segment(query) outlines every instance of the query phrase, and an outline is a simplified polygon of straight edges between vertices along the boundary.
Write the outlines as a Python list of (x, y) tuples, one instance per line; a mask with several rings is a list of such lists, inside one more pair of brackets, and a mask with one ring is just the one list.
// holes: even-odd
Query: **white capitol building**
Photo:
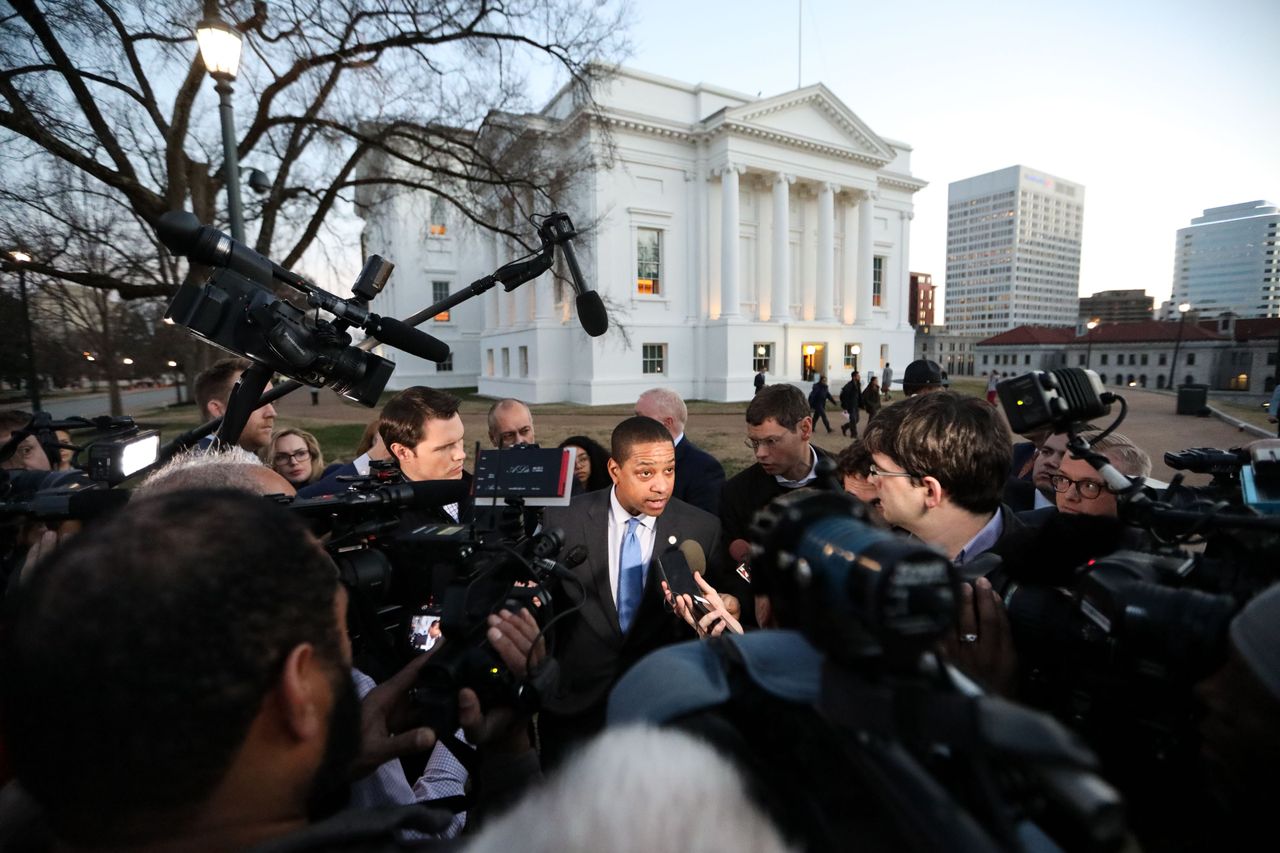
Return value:
[[(772, 381), (809, 382), (812, 373), (827, 373), (837, 389), (854, 363), (865, 371), (893, 363), (899, 372), (912, 358), (914, 332), (908, 324), (908, 256), (913, 194), (926, 185), (910, 173), (910, 146), (880, 137), (821, 83), (763, 99), (703, 84), (693, 85), (621, 68), (596, 93), (597, 121), (579, 121), (581, 108), (567, 87), (529, 122), (563, 133), (565, 150), (581, 146), (603, 149), (602, 128), (608, 129), (613, 155), (576, 179), (568, 209), (576, 224), (595, 226), (574, 242), (586, 279), (605, 299), (611, 326), (606, 336), (589, 338), (573, 315), (573, 291), (548, 274), (508, 294), (497, 288), (420, 327), (451, 344), (452, 360), (441, 367), (399, 352), (385, 353), (398, 362), (391, 386), (477, 387), (484, 394), (541, 402), (568, 401), (586, 404), (631, 402), (648, 386), (669, 385), (690, 399), (748, 400), (755, 371), (763, 366)], [(406, 317), (523, 253), (490, 233), (479, 231), (424, 191), (363, 204), (365, 250), (395, 261), (397, 268), (376, 307), (383, 314)]]

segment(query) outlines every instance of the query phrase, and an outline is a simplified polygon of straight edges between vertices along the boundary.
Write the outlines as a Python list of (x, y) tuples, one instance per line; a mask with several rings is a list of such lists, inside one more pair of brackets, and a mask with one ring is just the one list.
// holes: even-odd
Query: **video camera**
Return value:
[[(580, 584), (569, 569), (586, 558), (582, 548), (574, 549), (559, 563), (563, 535), (554, 529), (526, 537), (519, 526), (521, 505), (511, 507), (516, 524), (499, 524), (501, 514), (489, 516), (490, 528), (474, 521), (441, 521), (438, 508), (450, 504), (465, 505), (472, 496), (464, 480), (409, 482), (392, 462), (372, 462), (368, 476), (345, 479), (343, 492), (321, 497), (284, 500), (291, 509), (310, 520), (316, 533), (328, 535), (326, 546), (350, 595), (349, 625), (358, 666), (378, 678), (391, 674), (412, 656), (431, 647), (414, 641), (428, 629), (442, 633), (446, 641), (422, 670), (412, 697), (420, 708), (424, 724), (446, 734), (456, 730), (456, 696), (462, 686), (475, 690), (483, 707), (514, 704), (532, 711), (555, 675), (548, 665), (527, 680), (516, 679), (492, 650), (485, 637), (489, 614), (528, 609), (544, 633), (555, 617), (550, 586), (553, 578)], [(567, 494), (573, 471), (571, 450), (526, 448), (479, 452), (475, 485), (484, 482), (483, 492), (494, 499), (552, 499), (547, 490)], [(554, 484), (536, 478), (542, 468), (554, 469)]]

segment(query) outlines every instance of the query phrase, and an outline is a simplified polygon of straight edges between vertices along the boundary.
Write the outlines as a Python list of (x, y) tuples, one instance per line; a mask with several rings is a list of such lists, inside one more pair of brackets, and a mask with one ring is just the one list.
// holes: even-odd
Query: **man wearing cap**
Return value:
[(919, 359), (910, 363), (904, 372), (902, 382), (905, 396), (910, 397), (920, 394), (941, 391), (949, 386), (947, 375), (936, 362), (923, 359)]

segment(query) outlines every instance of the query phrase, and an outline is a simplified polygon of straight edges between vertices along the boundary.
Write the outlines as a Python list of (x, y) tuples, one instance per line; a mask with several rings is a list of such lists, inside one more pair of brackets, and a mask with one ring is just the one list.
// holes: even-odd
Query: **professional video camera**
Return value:
[[(1107, 414), (1114, 402), (1123, 407), (1117, 419), (1091, 441), (1095, 445), (1117, 428), (1126, 413), (1123, 397), (1105, 391), (1092, 371), (1068, 369), (1026, 374), (998, 385), (1001, 401), (1015, 432), (1046, 425), (1069, 435), (1068, 452), (1091, 463), (1117, 497), (1118, 519), (1062, 515), (1047, 521), (1030, 547), (1026, 566), (1005, 566), (988, 576), (1004, 598), (1021, 662), (1020, 698), (1046, 709), (1084, 734), (1135, 809), (1137, 824), (1157, 825), (1181, 798), (1192, 802), (1199, 793), (1198, 706), (1191, 688), (1225, 663), (1227, 624), (1244, 603), (1280, 577), (1280, 516), (1273, 515), (1280, 479), (1275, 448), (1264, 443), (1249, 452), (1200, 448), (1166, 454), (1166, 463), (1177, 469), (1213, 474), (1213, 484), (1196, 490), (1183, 485), (1180, 473), (1162, 494), (1144, 488), (1141, 478), (1124, 477), (1078, 433), (1080, 423)], [(1204, 545), (1203, 553), (1184, 550), (1185, 545)]]
[[(50, 470), (0, 470), (0, 566), (7, 577), (30, 543), (20, 534), (30, 521), (43, 526), (69, 520), (87, 521), (128, 502), (128, 492), (111, 488), (154, 461), (159, 447), (159, 432), (140, 429), (130, 417), (111, 417), (54, 419), (46, 412), (37, 412), (23, 428), (14, 431), (0, 450), (0, 460), (7, 460), (24, 440), (34, 435), (49, 463)], [(70, 470), (57, 471), (63, 449), (73, 451)], [(84, 435), (80, 443), (63, 443), (57, 435), (58, 431)]]
[[(519, 704), (532, 710), (554, 674), (548, 666), (533, 675), (532, 681), (516, 680), (484, 639), (490, 613), (528, 609), (545, 633), (555, 617), (549, 585), (553, 577), (580, 584), (569, 569), (586, 558), (580, 547), (557, 562), (564, 540), (556, 529), (524, 537), (518, 525), (487, 528), (477, 523), (437, 523), (420, 511), (468, 500), (467, 484), (461, 480), (412, 482), (405, 480), (394, 463), (373, 462), (368, 476), (348, 478), (339, 494), (303, 499), (284, 499), (292, 509), (312, 521), (314, 531), (328, 536), (326, 545), (350, 594), (349, 625), (358, 666), (378, 678), (393, 673), (411, 656), (431, 649), (433, 657), (423, 668), (413, 698), (421, 707), (424, 723), (443, 733), (456, 729), (456, 695), (461, 686), (475, 690), (483, 706)], [(530, 448), (478, 452), (476, 483), (486, 482), (484, 492), (495, 500), (517, 496), (535, 501), (569, 493), (573, 450)], [(529, 479), (531, 471), (549, 470), (540, 487)], [(434, 638), (440, 634), (448, 641), (436, 651)]]
[[(807, 838), (809, 849), (829, 849), (853, 831), (874, 849), (1024, 849), (1030, 824), (1066, 849), (1110, 849), (1124, 836), (1119, 797), (1093, 773), (1095, 761), (1087, 749), (1049, 716), (988, 696), (952, 667), (943, 664), (933, 650), (953, 625), (959, 600), (959, 574), (948, 559), (931, 547), (873, 525), (865, 505), (835, 488), (830, 460), (820, 460), (819, 481), (827, 490), (798, 490), (776, 498), (754, 517), (750, 533), (752, 592), (768, 596), (782, 626), (798, 628), (823, 655), (819, 670), (804, 653), (780, 635), (777, 645), (762, 646), (767, 659), (756, 659), (755, 648), (776, 632), (745, 636), (737, 652), (720, 654), (746, 662), (746, 679), (760, 684), (721, 712), (734, 726), (756, 726), (771, 731), (745, 734), (748, 753), (776, 749), (798, 764), (812, 784), (795, 786), (770, 755), (761, 785), (803, 789), (799, 794), (775, 790), (778, 812), (803, 815), (796, 830)], [(805, 700), (795, 703), (816, 686), (798, 682), (819, 679), (814, 702), (820, 720), (805, 717)], [(786, 650), (778, 660), (767, 657), (769, 648)], [(779, 728), (797, 732), (783, 740)]]

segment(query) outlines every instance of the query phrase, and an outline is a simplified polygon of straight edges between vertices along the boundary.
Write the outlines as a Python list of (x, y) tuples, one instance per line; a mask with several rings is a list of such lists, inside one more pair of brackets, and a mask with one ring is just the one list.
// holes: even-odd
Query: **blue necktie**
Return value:
[(637, 532), (640, 522), (639, 518), (630, 518), (627, 522), (627, 526), (622, 544), (619, 565), (619, 578), (618, 613), (621, 630), (625, 634), (628, 630), (642, 598), (645, 572), (642, 551)]

